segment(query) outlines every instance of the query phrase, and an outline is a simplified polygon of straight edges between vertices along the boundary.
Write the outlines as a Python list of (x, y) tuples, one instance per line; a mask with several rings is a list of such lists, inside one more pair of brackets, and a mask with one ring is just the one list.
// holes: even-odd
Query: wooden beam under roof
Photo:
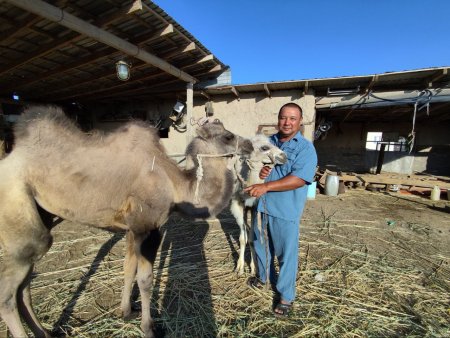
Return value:
[[(167, 60), (171, 59), (175, 57), (191, 51), (196, 49), (196, 45), (194, 43), (190, 43), (190, 44), (175, 49), (167, 52), (168, 53), (159, 54), (159, 58), (160, 57), (164, 59)], [(185, 69), (183, 67), (178, 67), (183, 70)]]
[(306, 95), (308, 93), (309, 89), (309, 81), (307, 80), (304, 85), (303, 91), (303, 95)]
[[(49, 92), (51, 92), (51, 96), (57, 98), (58, 100), (62, 100), (74, 97), (78, 95), (82, 96), (86, 93), (89, 94), (93, 92), (90, 90), (84, 91), (75, 91), (74, 88), (84, 88), (88, 85), (96, 81), (110, 77), (115, 76), (115, 72), (109, 70), (96, 74), (96, 79), (89, 79), (82, 81), (78, 81), (71, 85), (53, 90), (49, 87)], [(96, 53), (95, 58), (86, 58), (77, 62), (84, 64), (88, 64), (97, 59), (106, 56), (113, 56), (115, 51), (111, 48), (107, 48), (107, 51)], [(196, 46), (192, 43), (189, 45), (160, 56), (166, 59), (170, 59), (172, 56), (182, 54), (185, 50), (189, 51)], [(157, 73), (138, 77), (133, 76), (132, 82), (151, 79), (165, 74), (166, 73), (162, 71)], [(63, 69), (70, 70), (77, 67), (73, 62), (72, 64), (54, 69), (56, 74)], [(137, 69), (148, 66), (148, 64), (141, 62), (137, 62), (133, 64), (132, 69)], [(68, 95), (64, 94), (58, 97), (58, 93), (66, 92), (70, 88), (70, 94)], [(221, 69), (220, 65), (213, 67), (214, 72)], [(18, 89), (17, 84), (11, 86), (11, 89)], [(108, 89), (99, 89), (94, 92), (101, 92)], [(22, 85), (27, 86), (27, 81), (22, 81)], [(209, 71), (199, 75), (210, 73)], [(110, 88), (117, 88), (118, 86), (113, 86)], [(54, 73), (51, 71), (47, 73)], [(32, 82), (38, 81), (37, 79)], [(42, 81), (42, 78), (38, 79)], [(119, 86), (123, 86), (123, 83)]]
[(11, 28), (7, 30), (2, 32), (2, 38), (0, 41), (3, 45), (4, 44), (14, 38), (21, 33), (28, 29), (40, 19), (39, 17), (33, 14), (29, 14), (24, 20), (18, 21), (13, 21), (9, 19), (2, 17), (2, 20), (7, 22), (8, 24), (12, 26)]
[(211, 100), (210, 94), (209, 96), (205, 91), (200, 91), (200, 94), (209, 100)]
[(271, 93), (270, 91), (267, 83), (266, 83), (262, 86), (264, 86), (264, 89), (268, 97), (271, 97)]
[(136, 37), (136, 39), (142, 41), (141, 43), (147, 43), (173, 33), (174, 32), (174, 28), (172, 24), (165, 26), (156, 32), (152, 32), (148, 34), (142, 34)]
[[(106, 47), (105, 49), (99, 52), (93, 53), (90, 55), (77, 60), (77, 61), (54, 68), (50, 71), (47, 71), (38, 76), (34, 76), (33, 79), (26, 79), (13, 83), (8, 88), (2, 88), (6, 91), (10, 91), (19, 89), (45, 79), (54, 75), (74, 69), (101, 59), (105, 57), (111, 57), (120, 52), (111, 47)], [(169, 59), (175, 55), (177, 55), (196, 49), (195, 43), (192, 42), (182, 48), (160, 56), (165, 59)], [(141, 36), (134, 41), (130, 41), (140, 45), (149, 41), (148, 40), (162, 32), (152, 34), (152, 37), (146, 36)], [(133, 68), (134, 69), (145, 66), (145, 63), (138, 64), (134, 63)], [(113, 73), (109, 73), (110, 74), (98, 75), (97, 80), (112, 74)], [(79, 83), (76, 85), (84, 85), (83, 83)], [(166, 30), (168, 33), (170, 30)], [(92, 80), (86, 81), (91, 82)]]
[[(142, 8), (150, 12), (155, 16), (161, 21), (167, 23), (169, 23), (166, 19), (157, 12), (154, 10), (149, 6), (140, 0), (136, 0), (142, 3), (141, 4)], [(189, 43), (192, 42), (190, 38), (189, 38), (184, 34), (180, 31), (178, 29), (174, 28), (175, 32)], [(202, 54), (206, 55), (206, 53), (203, 49), (199, 49)]]
[(208, 75), (221, 71), (223, 69), (221, 65), (219, 64), (217, 65), (216, 65), (210, 69), (204, 72), (196, 74), (198, 78), (204, 75)]
[(448, 74), (448, 68), (446, 68), (439, 70), (436, 74), (427, 79), (425, 85), (429, 88), (433, 87), (433, 83), (439, 80), (444, 77)]
[(137, 46), (110, 33), (80, 19), (63, 10), (40, 0), (35, 0), (32, 2), (25, 0), (6, 0), (14, 5), (62, 25), (84, 35), (120, 50), (126, 54), (142, 60), (157, 67), (174, 76), (184, 81), (194, 83), (199, 82), (195, 78), (154, 55), (149, 53)]
[[(70, 34), (53, 41), (44, 45), (42, 45), (36, 50), (32, 52), (27, 54), (23, 57), (19, 58), (14, 62), (4, 67), (0, 67), (0, 75), (6, 72), (10, 71), (27, 63), (33, 60), (44, 56), (48, 54), (54, 50), (60, 49), (65, 46), (77, 40), (84, 38), (84, 36), (74, 33), (70, 33)], [(123, 9), (116, 13), (100, 18), (96, 21), (95, 20), (95, 25), (99, 27), (104, 27), (116, 20), (124, 15), (130, 10), (129, 6), (125, 6)], [(15, 5), (15, 1), (8, 1)]]
[(365, 93), (367, 94), (372, 89), (375, 84), (379, 79), (379, 75), (377, 74), (375, 75), (373, 75), (369, 84), (366, 89)]
[(195, 64), (203, 63), (214, 59), (214, 55), (213, 54), (209, 54), (205, 56), (196, 61)]
[(240, 100), (239, 93), (235, 86), (231, 86), (230, 89), (233, 94), (237, 97), (238, 101)]

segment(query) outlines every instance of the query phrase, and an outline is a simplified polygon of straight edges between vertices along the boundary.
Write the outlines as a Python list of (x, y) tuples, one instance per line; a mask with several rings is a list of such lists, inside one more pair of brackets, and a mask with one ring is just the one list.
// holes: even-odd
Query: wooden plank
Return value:
[(436, 185), (442, 189), (450, 189), (450, 183), (438, 180), (425, 180), (406, 178), (400, 178), (402, 177), (396, 178), (380, 177), (373, 175), (374, 176), (368, 175), (359, 175), (367, 184), (371, 183), (376, 184), (394, 184), (398, 185), (411, 186), (431, 188)]

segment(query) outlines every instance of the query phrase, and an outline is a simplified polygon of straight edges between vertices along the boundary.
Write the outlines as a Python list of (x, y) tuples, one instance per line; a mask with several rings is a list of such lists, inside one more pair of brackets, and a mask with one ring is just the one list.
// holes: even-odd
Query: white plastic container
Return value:
[(332, 196), (336, 196), (338, 195), (339, 185), (339, 177), (335, 175), (329, 175), (326, 177), (325, 186), (325, 195)]
[(441, 192), (440, 188), (438, 186), (434, 186), (431, 192), (430, 199), (434, 201), (436, 201), (440, 200), (440, 196)]
[(313, 181), (309, 186), (308, 184), (307, 197), (308, 200), (312, 200), (315, 199), (316, 193), (317, 182)]

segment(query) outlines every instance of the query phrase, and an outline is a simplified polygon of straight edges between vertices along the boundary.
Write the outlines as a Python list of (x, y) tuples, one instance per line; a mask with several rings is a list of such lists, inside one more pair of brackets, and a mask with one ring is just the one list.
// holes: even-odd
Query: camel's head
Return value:
[(225, 129), (223, 125), (219, 120), (214, 120), (216, 121), (207, 123), (200, 127), (196, 131), (199, 139), (203, 140), (208, 145), (208, 149), (201, 149), (210, 154), (230, 154), (249, 155), (253, 150), (253, 146), (251, 141), (243, 138)]
[(259, 162), (265, 165), (272, 165), (283, 164), (287, 162), (287, 157), (285, 153), (280, 149), (271, 143), (265, 135), (259, 134), (254, 137), (251, 140), (254, 150), (251, 155), (252, 161)]

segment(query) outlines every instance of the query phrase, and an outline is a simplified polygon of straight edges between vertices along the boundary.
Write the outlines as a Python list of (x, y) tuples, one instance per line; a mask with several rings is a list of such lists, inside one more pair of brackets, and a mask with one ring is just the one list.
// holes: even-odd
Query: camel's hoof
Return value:
[(122, 319), (125, 321), (130, 321), (135, 319), (139, 316), (140, 312), (138, 311), (132, 311), (126, 314), (122, 314)]
[(242, 276), (244, 273), (244, 267), (242, 265), (238, 264), (235, 269), (235, 273), (236, 272), (238, 276)]
[(151, 332), (144, 333), (144, 338), (154, 338), (155, 336), (153, 330), (151, 330)]
[(152, 320), (149, 324), (143, 326), (146, 326), (145, 330), (144, 328), (143, 330), (141, 326), (141, 328), (144, 334), (144, 338), (154, 338), (155, 336), (153, 328), (154, 328), (154, 324)]

